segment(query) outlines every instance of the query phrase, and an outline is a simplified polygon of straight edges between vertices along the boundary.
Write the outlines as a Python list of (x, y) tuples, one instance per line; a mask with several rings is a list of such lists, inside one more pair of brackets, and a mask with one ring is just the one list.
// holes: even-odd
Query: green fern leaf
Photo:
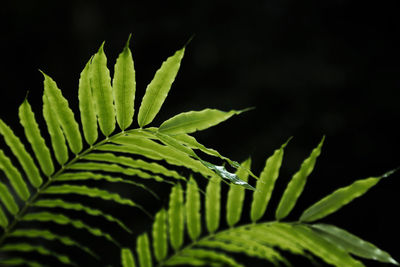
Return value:
[(5, 229), (8, 225), (9, 224), (8, 219), (3, 210), (1, 206), (0, 207), (0, 226)]
[(173, 148), (183, 153), (196, 159), (200, 159), (199, 158), (194, 152), (192, 149), (186, 146), (185, 146), (179, 142), (174, 138), (168, 135), (158, 132), (155, 133), (156, 137), (165, 145)]
[[(28, 179), (33, 186), (37, 188), (41, 185), (43, 181), (39, 173), (39, 171), (34, 162), (30, 154), (26, 151), (24, 146), (20, 140), (6, 124), (0, 119), (0, 134), (3, 135), (5, 141), (7, 145), (8, 145), (12, 152), (18, 160), (26, 174)], [(7, 176), (10, 178), (15, 176)], [(0, 162), (1, 163), (4, 161), (2, 159)], [(4, 162), (4, 164), (8, 164), (6, 166), (9, 164)], [(22, 182), (22, 177), (21, 180)]]
[(252, 221), (255, 222), (261, 218), (264, 214), (268, 205), (270, 199), (277, 179), (279, 175), (279, 171), (281, 166), (284, 152), (284, 149), (287, 144), (287, 142), (279, 148), (281, 149), (275, 150), (273, 155), (268, 158), (265, 164), (264, 169), (260, 175), (260, 179), (258, 180), (256, 185), (256, 189), (253, 193), (253, 200), (252, 200), (250, 216)]
[(154, 223), (153, 224), (153, 229), (152, 233), (153, 239), (153, 249), (155, 257), (158, 262), (162, 261), (167, 255), (168, 250), (167, 229), (167, 212), (163, 209), (156, 214)]
[(183, 191), (181, 185), (177, 184), (171, 189), (170, 197), (168, 213), (169, 233), (171, 245), (174, 250), (178, 250), (183, 243), (184, 229), (184, 208)]
[(335, 212), (339, 209), (347, 204), (356, 198), (364, 194), (372, 187), (378, 183), (385, 175), (379, 177), (373, 177), (357, 181), (350, 185), (336, 190), (332, 193), (311, 206), (304, 211), (300, 218), (300, 221), (309, 222), (315, 221)]
[[(245, 191), (244, 187), (233, 184), (231, 184), (229, 189), (226, 207), (226, 218), (227, 222), (230, 227), (234, 226), (240, 219), (242, 213), (242, 209), (245, 195)], [(242, 168), (239, 169), (236, 174), (243, 181), (247, 182), (248, 178), (248, 174), (245, 169), (250, 169), (251, 165), (251, 159), (249, 158), (241, 164)]]
[(121, 263), (122, 267), (136, 267), (135, 260), (133, 255), (130, 249), (126, 248), (122, 248), (124, 249), (121, 249)]
[(317, 158), (320, 154), (321, 150), (325, 137), (323, 137), (321, 141), (317, 147), (312, 151), (310, 156), (303, 162), (299, 171), (295, 173), (286, 188), (278, 206), (275, 216), (278, 221), (286, 217), (291, 211), (294, 207), (296, 203), (298, 198), (303, 190), (308, 177), (313, 170)]
[(4, 266), (19, 266), (21, 265), (31, 267), (45, 267), (48, 265), (43, 265), (42, 263), (38, 263), (38, 262), (25, 259), (17, 258), (9, 258), (5, 259), (0, 259), (0, 264), (2, 264)]
[(143, 234), (139, 236), (138, 235), (136, 246), (136, 248), (140, 265), (140, 267), (151, 267), (152, 265), (151, 251), (150, 250), (149, 239), (147, 235), (148, 234)]
[(312, 230), (307, 227), (303, 225), (296, 225), (292, 226), (284, 225), (279, 225), (284, 227), (287, 232), (305, 248), (314, 254), (319, 257), (327, 263), (340, 267), (345, 266), (365, 266), (359, 261), (354, 259), (348, 254), (344, 251), (313, 232)]
[(220, 201), (221, 187), (220, 183), (221, 179), (215, 176), (209, 180), (206, 190), (205, 208), (206, 214), (205, 214), (207, 230), (211, 233), (215, 232), (218, 229), (220, 221), (220, 211), (221, 205)]
[(58, 182), (69, 181), (82, 181), (95, 180), (100, 181), (98, 180), (106, 181), (112, 183), (124, 183), (139, 187), (145, 190), (151, 194), (156, 198), (158, 198), (158, 197), (151, 189), (140, 183), (129, 180), (123, 178), (102, 174), (98, 174), (91, 172), (78, 172), (70, 173), (66, 172), (58, 176), (57, 179)]
[(6, 208), (12, 215), (16, 215), (18, 213), (19, 209), (18, 204), (16, 203), (14, 198), (7, 187), (1, 182), (0, 183), (0, 199)]
[(43, 97), (43, 116), (46, 122), (49, 134), (50, 134), (53, 150), (56, 158), (60, 165), (64, 165), (68, 160), (68, 150), (66, 144), (64, 135), (60, 127), (60, 125), (56, 116), (52, 110), (51, 106), (49, 102), (48, 98), (44, 92)]
[(201, 216), (200, 211), (201, 207), (199, 190), (196, 181), (191, 177), (187, 183), (186, 198), (185, 206), (186, 212), (185, 211), (186, 216), (186, 220), (188, 233), (190, 237), (193, 241), (197, 240), (201, 233)]
[[(189, 249), (184, 251), (182, 254), (182, 258), (192, 258), (199, 259), (205, 262), (206, 263), (218, 263), (223, 264), (223, 266), (241, 267), (245, 266), (236, 261), (232, 258), (225, 254), (220, 252), (216, 252), (211, 250), (201, 249)], [(191, 263), (189, 259), (188, 261), (189, 265)]]
[(288, 266), (290, 265), (288, 261), (280, 255), (280, 253), (273, 249), (265, 245), (255, 242), (248, 238), (241, 238), (233, 235), (228, 238), (230, 239), (212, 240), (203, 240), (198, 243), (199, 246), (210, 248), (218, 249), (233, 253), (242, 253), (247, 255), (250, 257), (255, 257), (266, 260), (272, 263), (278, 267), (281, 261)]
[(15, 168), (11, 162), (11, 161), (4, 153), (0, 148), (0, 169), (2, 169), (9, 180), (12, 186), (20, 198), (25, 201), (29, 198), (30, 194), (28, 188), (19, 171)]
[(147, 87), (146, 92), (142, 100), (138, 115), (138, 123), (141, 128), (152, 122), (155, 117), (159, 111), (166, 98), (179, 69), (184, 54), (185, 48), (180, 49), (172, 56), (167, 59), (156, 73), (153, 79)]
[(120, 227), (126, 231), (131, 234), (132, 232), (125, 224), (116, 218), (99, 210), (91, 208), (87, 206), (77, 203), (66, 202), (66, 201), (59, 199), (41, 199), (43, 200), (39, 200), (33, 204), (33, 206), (45, 208), (61, 208), (67, 210), (81, 211), (84, 212), (89, 215), (94, 216), (102, 217), (110, 222), (117, 223)]
[(51, 157), (50, 152), (40, 132), (39, 127), (36, 121), (35, 116), (27, 99), (25, 99), (23, 103), (19, 109), (19, 113), (20, 121), (24, 128), (25, 134), (27, 138), (30, 143), (33, 150), (41, 168), (43, 172), (46, 176), (50, 176), (54, 171), (54, 166)]
[(126, 205), (134, 207), (141, 207), (129, 199), (122, 198), (121, 196), (115, 193), (111, 193), (105, 190), (85, 186), (81, 185), (74, 185), (64, 184), (62, 185), (54, 185), (50, 186), (43, 191), (44, 194), (58, 194), (56, 195), (65, 194), (75, 194), (92, 197), (93, 198), (99, 198), (105, 200), (110, 200), (122, 205)]
[(119, 164), (127, 166), (133, 168), (140, 169), (151, 172), (155, 174), (161, 174), (171, 178), (185, 180), (185, 178), (177, 173), (176, 171), (170, 170), (159, 164), (154, 162), (149, 162), (142, 160), (138, 159), (136, 160), (129, 157), (117, 156), (111, 153), (92, 153), (83, 157), (83, 159), (95, 161), (102, 161), (106, 162)]
[(363, 258), (375, 260), (386, 263), (391, 263), (396, 265), (400, 264), (392, 258), (389, 254), (381, 250), (372, 244), (363, 240), (356, 236), (344, 230), (332, 225), (324, 224), (315, 224), (310, 226), (314, 230), (322, 237), (331, 243), (341, 248), (346, 251), (355, 255)]
[(121, 173), (130, 176), (136, 176), (140, 178), (147, 179), (153, 179), (159, 182), (165, 181), (162, 177), (150, 174), (137, 169), (129, 168), (125, 168), (115, 164), (100, 163), (94, 162), (82, 162), (80, 163), (76, 163), (68, 168), (68, 169), (73, 170), (78, 170), (99, 171), (104, 172)]
[(111, 80), (109, 71), (107, 67), (107, 59), (103, 49), (104, 47), (104, 41), (98, 51), (93, 58), (90, 68), (90, 77), (93, 95), (96, 104), (95, 107), (100, 129), (105, 136), (109, 136), (113, 132), (115, 128), (115, 111), (113, 101), (113, 94), (111, 84)]
[(29, 213), (25, 215), (22, 219), (24, 221), (31, 221), (48, 222), (52, 222), (61, 225), (70, 225), (76, 228), (85, 230), (91, 234), (98, 237), (102, 237), (113, 243), (118, 246), (119, 246), (118, 242), (113, 239), (109, 234), (104, 232), (97, 228), (92, 227), (79, 220), (74, 220), (62, 214), (53, 213), (49, 212), (37, 212), (35, 213)]
[(191, 158), (184, 154), (174, 148), (162, 145), (150, 140), (135, 138), (130, 137), (132, 136), (126, 136), (122, 137), (118, 137), (112, 141), (116, 143), (124, 146), (117, 147), (112, 145), (104, 145), (97, 150), (106, 151), (119, 152), (140, 155), (151, 159), (158, 160), (164, 160), (168, 163), (173, 165), (185, 167), (203, 175), (204, 176), (208, 177), (213, 175), (213, 173), (210, 169), (206, 167), (200, 162)]
[(90, 62), (93, 57), (92, 57), (83, 70), (80, 75), (78, 95), (79, 101), (79, 106), (80, 112), (83, 131), (86, 142), (90, 145), (94, 144), (98, 137), (97, 123), (97, 119), (96, 114), (95, 105), (93, 102), (93, 97), (90, 79)]
[(234, 115), (237, 115), (247, 110), (238, 111), (234, 110), (227, 112), (222, 111), (215, 109), (205, 109), (201, 111), (192, 111), (179, 114), (169, 119), (161, 124), (159, 131), (165, 134), (174, 135), (189, 133), (191, 133), (209, 128), (218, 124), (228, 119)]
[(68, 237), (58, 235), (51, 232), (47, 230), (33, 229), (18, 229), (16, 230), (10, 234), (11, 237), (30, 238), (41, 238), (52, 241), (57, 241), (67, 246), (74, 246), (78, 248), (92, 256), (98, 259), (99, 258), (95, 253), (85, 246), (84, 246), (76, 241)]
[(119, 56), (115, 65), (114, 72), (115, 70), (113, 81), (113, 88), (115, 104), (116, 111), (117, 121), (121, 130), (124, 130), (130, 126), (132, 122), (134, 113), (134, 101), (136, 86), (134, 64), (129, 46), (131, 35), (130, 35), (126, 44), (122, 52)]
[(44, 93), (48, 100), (49, 106), (57, 119), (69, 144), (70, 148), (73, 153), (78, 154), (82, 149), (82, 140), (78, 124), (74, 118), (74, 114), (70, 108), (67, 100), (63, 96), (55, 81), (43, 72), (42, 73), (45, 79), (44, 80)]
[(35, 245), (36, 246), (26, 243), (13, 243), (11, 244), (7, 244), (1, 247), (0, 251), (4, 251), (23, 252), (36, 252), (42, 255), (47, 256), (51, 256), (55, 258), (61, 263), (70, 265), (77, 266), (76, 264), (72, 262), (68, 256), (57, 253), (46, 248), (41, 246)]

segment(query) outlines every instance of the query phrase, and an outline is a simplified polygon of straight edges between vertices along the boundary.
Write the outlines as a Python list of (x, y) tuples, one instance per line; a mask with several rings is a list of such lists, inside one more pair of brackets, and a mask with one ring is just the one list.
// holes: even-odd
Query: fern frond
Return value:
[[(292, 266), (290, 262), (282, 255), (281, 250), (306, 257), (313, 261), (313, 255), (329, 264), (340, 267), (345, 266), (364, 266), (362, 262), (352, 257), (354, 255), (387, 263), (398, 264), (388, 253), (379, 249), (375, 246), (339, 228), (330, 225), (312, 224), (307, 224), (300, 221), (290, 222), (274, 221), (270, 222), (260, 221), (264, 214), (278, 176), (286, 142), (268, 158), (258, 181), (256, 191), (246, 191), (252, 194), (253, 200), (251, 204), (251, 223), (238, 225), (244, 200), (244, 188), (231, 184), (228, 193), (225, 215), (229, 229), (222, 229), (220, 224), (222, 191), (219, 177), (214, 175), (208, 182), (204, 201), (205, 209), (204, 213), (205, 225), (208, 233), (201, 234), (200, 193), (197, 184), (191, 177), (186, 186), (186, 202), (182, 200), (183, 193), (180, 185), (176, 185), (171, 191), (167, 230), (164, 222), (161, 227), (160, 221), (162, 217), (157, 218), (153, 226), (153, 247), (156, 261), (159, 266), (189, 265), (200, 266), (242, 266), (233, 256), (238, 253), (268, 261), (275, 265), (283, 264), (287, 266)], [(393, 172), (389, 172), (381, 177), (365, 179), (355, 182), (356, 186), (352, 186), (336, 190), (341, 194), (335, 193), (326, 197), (322, 204), (316, 205), (318, 212), (309, 214), (326, 214), (336, 211), (331, 207), (339, 207), (365, 192), (382, 178)], [(301, 176), (303, 180), (310, 174), (322, 146), (322, 141), (304, 162), (301, 169), (295, 177)], [(244, 170), (250, 167), (250, 160), (246, 160), (236, 174), (246, 182), (249, 174)], [(170, 243), (175, 252), (171, 255), (164, 256), (167, 250), (165, 237), (170, 238)], [(186, 208), (186, 221), (187, 227), (182, 223), (182, 208)], [(191, 241), (184, 243), (184, 231), (189, 236)], [(160, 237), (163, 237), (161, 254)], [(292, 197), (291, 201), (295, 201), (297, 197)], [(373, 184), (371, 179), (375, 179)]]
[[(4, 122), (0, 119), (0, 132), (13, 155), (7, 156), (0, 148), (0, 169), (10, 183), (0, 182), (0, 226), (2, 230), (0, 237), (0, 249), (9, 244), (8, 238), (25, 235), (27, 243), (42, 234), (44, 239), (61, 241), (65, 245), (71, 244), (70, 240), (40, 227), (40, 222), (52, 223), (84, 230), (95, 236), (102, 237), (115, 244), (119, 244), (112, 235), (84, 220), (73, 219), (75, 214), (83, 213), (117, 224), (127, 232), (132, 233), (121, 220), (103, 211), (103, 208), (92, 208), (81, 202), (83, 197), (98, 200), (110, 201), (114, 206), (123, 205), (134, 208), (138, 208), (148, 215), (147, 211), (135, 200), (122, 197), (116, 192), (92, 185), (91, 181), (127, 184), (139, 187), (158, 197), (149, 187), (135, 179), (142, 178), (143, 183), (150, 179), (160, 182), (176, 184), (176, 180), (186, 181), (186, 177), (177, 171), (175, 166), (187, 168), (190, 172), (196, 172), (207, 178), (215, 176), (215, 170), (221, 167), (209, 163), (205, 165), (188, 144), (153, 127), (143, 128), (153, 121), (163, 104), (180, 67), (185, 48), (180, 49), (163, 63), (146, 89), (138, 114), (139, 129), (128, 129), (133, 121), (136, 85), (134, 64), (129, 46), (130, 36), (115, 64), (113, 77), (110, 76), (103, 42), (95, 55), (91, 57), (80, 74), (78, 94), (81, 125), (75, 119), (78, 114), (74, 114), (68, 102), (54, 80), (42, 71), (44, 79), (43, 105), (42, 110), (52, 148), (46, 146), (46, 137), (39, 127), (35, 113), (26, 97), (19, 109), (19, 118), (34, 155), (27, 151), (24, 144)], [(222, 112), (214, 110), (209, 110), (201, 116), (208, 115), (209, 111), (215, 115), (212, 121), (202, 122), (190, 127), (207, 128), (225, 120), (241, 111)], [(223, 159), (234, 167), (236, 162), (222, 156), (216, 151), (192, 142), (196, 147)], [(39, 222), (39, 229), (22, 230), (18, 222)], [(184, 223), (183, 192), (181, 188), (179, 205), (181, 227)], [(174, 247), (179, 248), (183, 241), (183, 229), (182, 237), (176, 239)], [(18, 264), (19, 261), (6, 254), (10, 264)], [(147, 238), (142, 236), (138, 241), (142, 247)], [(221, 169), (218, 174), (228, 175), (227, 171)], [(239, 181), (235, 175), (230, 176), (235, 183)], [(99, 138), (98, 127), (105, 137)], [(191, 136), (185, 135), (186, 140), (193, 140)], [(162, 258), (164, 254), (160, 251), (157, 257)], [(120, 132), (113, 133), (119, 125)], [(168, 209), (175, 214), (174, 208)], [(143, 263), (143, 256), (138, 258)], [(85, 140), (85, 145), (82, 139), (82, 133)], [(13, 163), (14, 158), (19, 162)], [(85, 246), (90, 247), (89, 242)]]

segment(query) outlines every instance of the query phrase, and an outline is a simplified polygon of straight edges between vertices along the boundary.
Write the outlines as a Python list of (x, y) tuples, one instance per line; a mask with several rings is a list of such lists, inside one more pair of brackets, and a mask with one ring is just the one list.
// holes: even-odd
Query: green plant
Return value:
[[(348, 187), (337, 190), (305, 211), (298, 222), (282, 222), (294, 207), (320, 152), (323, 140), (305, 161), (289, 183), (276, 211), (276, 222), (259, 222), (265, 211), (281, 166), (285, 144), (268, 159), (264, 170), (259, 178), (251, 172), (250, 159), (240, 164), (201, 144), (190, 134), (216, 125), (246, 110), (225, 112), (214, 109), (181, 113), (162, 123), (158, 128), (145, 126), (151, 123), (159, 111), (178, 72), (185, 48), (180, 49), (163, 63), (146, 89), (137, 117), (139, 128), (129, 129), (133, 121), (135, 90), (135, 71), (128, 40), (115, 65), (112, 84), (103, 47), (104, 43), (83, 69), (79, 83), (79, 102), (81, 125), (75, 120), (75, 116), (53, 79), (44, 73), (43, 115), (50, 138), (53, 154), (48, 148), (39, 128), (35, 115), (26, 98), (20, 107), (19, 118), (36, 160), (31, 155), (23, 143), (4, 122), (0, 119), (0, 132), (8, 148), (0, 151), (0, 168), (3, 173), (0, 183), (0, 254), (0, 264), (38, 266), (42, 264), (30, 259), (30, 253), (53, 257), (58, 264), (77, 265), (68, 253), (56, 252), (50, 244), (55, 241), (67, 248), (76, 247), (88, 256), (98, 258), (101, 265), (101, 257), (92, 251), (91, 244), (100, 237), (122, 248), (113, 232), (101, 225), (93, 226), (84, 219), (77, 219), (75, 213), (98, 218), (117, 225), (126, 232), (131, 233), (131, 226), (100, 208), (93, 208), (84, 197), (98, 201), (110, 201), (115, 206), (127, 206), (139, 209), (148, 214), (143, 204), (109, 190), (108, 185), (114, 183), (124, 183), (155, 194), (146, 183), (146, 179), (172, 186), (168, 211), (163, 209), (156, 214), (152, 230), (152, 239), (145, 233), (137, 237), (136, 254), (141, 266), (150, 266), (157, 261), (160, 266), (182, 264), (221, 266), (225, 265), (240, 266), (238, 262), (221, 251), (234, 253), (238, 252), (261, 258), (276, 264), (280, 263), (289, 264), (278, 249), (309, 257), (311, 253), (336, 266), (362, 266), (361, 262), (352, 258), (349, 253), (376, 260), (398, 264), (386, 253), (335, 226), (309, 223), (328, 215), (362, 194), (388, 174), (358, 181)], [(230, 185), (226, 207), (226, 217), (229, 229), (218, 231), (220, 219), (221, 180)], [(87, 233), (93, 236), (93, 240), (78, 241), (67, 234), (61, 234), (46, 226), (48, 222)], [(187, 181), (185, 172), (179, 171), (181, 167), (196, 175), (209, 179), (205, 195), (205, 210), (201, 211), (200, 190), (193, 176)], [(250, 211), (251, 224), (236, 226), (241, 217), (245, 192), (253, 197)], [(135, 266), (134, 255), (130, 249), (121, 248), (122, 266)], [(201, 236), (201, 219), (203, 212), (206, 220), (207, 236)], [(225, 166), (212, 163), (213, 159), (224, 162), (237, 172), (230, 172)], [(185, 224), (190, 241), (184, 248)], [(255, 188), (248, 181), (248, 175), (257, 180)], [(102, 187), (93, 185), (92, 181), (103, 181), (106, 185)], [(152, 260), (150, 242), (153, 246), (155, 260)], [(99, 141), (98, 126), (104, 138)], [(175, 253), (168, 249), (168, 239)], [(82, 143), (81, 126), (86, 145)], [(39, 238), (44, 242), (33, 242)], [(139, 183), (137, 178), (142, 179), (144, 183)], [(181, 185), (186, 183), (186, 191)]]

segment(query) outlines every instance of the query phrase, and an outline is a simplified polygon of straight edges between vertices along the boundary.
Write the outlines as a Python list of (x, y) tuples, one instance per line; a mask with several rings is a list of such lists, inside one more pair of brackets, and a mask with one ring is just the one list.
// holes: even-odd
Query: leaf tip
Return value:
[(385, 178), (390, 176), (400, 170), (400, 166), (387, 172), (380, 176), (380, 178)]
[(127, 40), (125, 47), (125, 48), (129, 48), (130, 42), (132, 35), (132, 33), (130, 33)]

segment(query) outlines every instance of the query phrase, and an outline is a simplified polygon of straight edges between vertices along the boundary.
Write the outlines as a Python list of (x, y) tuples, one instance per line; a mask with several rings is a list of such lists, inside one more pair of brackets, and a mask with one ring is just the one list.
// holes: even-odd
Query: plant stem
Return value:
[(102, 145), (123, 134), (125, 132), (120, 132), (97, 143), (97, 144), (93, 145), (82, 152), (77, 154), (76, 156), (64, 165), (56, 172), (50, 176), (49, 176), (47, 181), (40, 186), (34, 194), (30, 196), (30, 197), (25, 203), (25, 204), (14, 217), (14, 220), (8, 225), (3, 234), (0, 238), (0, 247), (4, 241), (9, 235), (17, 224), (24, 216), (29, 208), (36, 200), (42, 192), (46, 190), (56, 178), (72, 165), (80, 159)]

